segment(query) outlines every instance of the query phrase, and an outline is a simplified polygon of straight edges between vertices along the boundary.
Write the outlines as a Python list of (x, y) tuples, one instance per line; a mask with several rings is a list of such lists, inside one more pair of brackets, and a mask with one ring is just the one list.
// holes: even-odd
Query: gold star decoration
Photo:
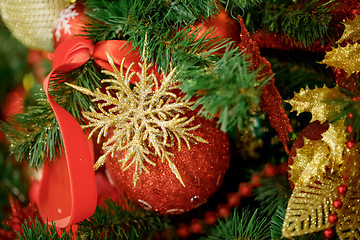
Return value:
[(321, 88), (315, 87), (315, 89), (311, 89), (307, 87), (305, 89), (301, 89), (298, 93), (294, 92), (294, 97), (290, 100), (284, 100), (292, 105), (292, 111), (297, 111), (298, 115), (303, 112), (311, 112), (312, 116), (311, 122), (318, 120), (322, 123), (326, 122), (333, 114), (338, 113), (343, 109), (340, 104), (334, 102), (333, 99), (338, 100), (344, 98), (340, 91), (338, 86), (332, 88), (328, 88), (325, 86)]
[(104, 153), (97, 161), (94, 166), (95, 170), (103, 164), (108, 156), (114, 157), (115, 152), (126, 151), (125, 157), (118, 160), (124, 171), (135, 165), (133, 180), (134, 187), (143, 171), (150, 173), (145, 164), (156, 166), (157, 163), (149, 159), (148, 155), (154, 155), (160, 158), (162, 163), (166, 160), (170, 168), (184, 187), (185, 185), (172, 158), (174, 154), (167, 150), (176, 143), (180, 152), (182, 139), (190, 149), (190, 142), (207, 142), (200, 137), (194, 135), (190, 132), (200, 127), (200, 124), (190, 128), (189, 124), (194, 120), (194, 116), (189, 119), (183, 114), (190, 109), (194, 102), (183, 101), (173, 92), (180, 87), (175, 83), (176, 69), (172, 69), (162, 80), (160, 85), (154, 73), (149, 73), (151, 65), (146, 62), (148, 57), (144, 56), (144, 62), (139, 64), (141, 72), (136, 73), (140, 80), (132, 86), (130, 81), (134, 74), (130, 72), (132, 64), (124, 74), (123, 70), (124, 58), (118, 71), (111, 56), (107, 55), (108, 60), (114, 71), (102, 71), (113, 78), (102, 80), (102, 83), (109, 84), (103, 93), (99, 88), (94, 91), (70, 84), (69, 85), (82, 93), (93, 97), (92, 101), (97, 103), (97, 111), (92, 107), (90, 112), (83, 112), (83, 116), (90, 122), (82, 128), (92, 128), (90, 137), (98, 131), (97, 143), (101, 143), (101, 138), (110, 135), (102, 144)]

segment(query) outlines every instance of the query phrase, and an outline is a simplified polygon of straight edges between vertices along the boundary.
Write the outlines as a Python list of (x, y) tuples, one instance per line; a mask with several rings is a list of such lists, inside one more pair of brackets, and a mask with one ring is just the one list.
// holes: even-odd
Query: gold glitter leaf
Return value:
[(333, 202), (338, 196), (337, 187), (342, 183), (342, 179), (338, 173), (330, 173), (329, 171), (325, 174), (320, 174), (314, 177), (310, 180), (308, 185), (303, 185), (295, 186), (292, 196), (290, 198), (287, 208), (282, 230), (282, 237), (290, 238), (323, 230), (329, 228), (330, 226), (328, 219), (329, 214), (334, 211)]
[(311, 122), (318, 120), (322, 123), (326, 122), (333, 114), (338, 113), (344, 109), (339, 105), (332, 100), (337, 100), (343, 98), (343, 96), (339, 90), (339, 87), (337, 86), (333, 88), (328, 88), (325, 86), (321, 88), (309, 89), (307, 86), (306, 89), (301, 89), (298, 93), (294, 93), (294, 97), (290, 100), (285, 100), (292, 105), (292, 111), (297, 111), (297, 115), (303, 112), (311, 112), (312, 116)]
[(304, 186), (308, 185), (310, 180), (314, 176), (321, 175), (325, 174), (326, 170), (326, 166), (330, 165), (330, 150), (329, 146), (325, 142), (321, 140), (313, 141), (304, 138), (304, 145), (302, 148), (298, 148), (296, 152), (296, 156), (294, 158), (294, 163), (290, 167), (289, 171), (290, 175), (289, 180), (293, 182), (295, 187)]
[(150, 160), (148, 156), (153, 155), (158, 156), (162, 163), (166, 160), (171, 170), (184, 187), (184, 183), (172, 158), (174, 154), (167, 149), (174, 146), (176, 142), (180, 151), (182, 139), (190, 149), (190, 142), (205, 142), (207, 141), (190, 133), (201, 125), (189, 126), (195, 117), (189, 118), (183, 114), (192, 107), (192, 102), (184, 102), (173, 92), (180, 88), (174, 81), (175, 75), (175, 69), (171, 70), (168, 75), (163, 78), (160, 85), (156, 77), (153, 73), (149, 74), (151, 65), (146, 62), (146, 55), (144, 63), (139, 63), (141, 70), (138, 74), (139, 80), (132, 88), (130, 81), (134, 74), (130, 70), (130, 66), (125, 74), (123, 70), (124, 59), (119, 69), (117, 69), (112, 58), (108, 54), (108, 60), (114, 71), (102, 71), (113, 78), (102, 80), (102, 83), (108, 83), (105, 93), (98, 89), (94, 91), (81, 87), (70, 84), (68, 85), (85, 94), (93, 97), (92, 101), (97, 103), (97, 109), (91, 108), (89, 112), (83, 112), (84, 117), (90, 122), (82, 128), (92, 128), (90, 136), (98, 132), (97, 142), (100, 143), (102, 138), (109, 136), (102, 146), (104, 153), (97, 161), (94, 166), (95, 170), (104, 164), (108, 156), (114, 157), (116, 152), (125, 151), (126, 153), (123, 159), (117, 161), (122, 164), (123, 172), (134, 166), (133, 182), (135, 187), (139, 177), (143, 171), (150, 173), (145, 164), (156, 166), (156, 162)]
[(354, 42), (360, 40), (360, 19), (359, 15), (356, 15), (356, 16), (353, 20), (349, 19), (348, 18), (344, 24), (345, 28), (345, 29), (342, 36), (341, 37), (337, 42), (338, 43), (340, 43), (344, 41), (345, 40), (351, 40)]
[(336, 231), (339, 239), (344, 240), (351, 240), (360, 239), (360, 186), (360, 151), (360, 145), (358, 142), (351, 150), (344, 155), (346, 168), (344, 174), (348, 177), (345, 182), (347, 187), (347, 191), (344, 197), (342, 197), (343, 206), (337, 211), (337, 215), (339, 216), (339, 220), (336, 224)]
[(348, 44), (344, 47), (339, 46), (336, 48), (332, 48), (332, 50), (326, 53), (325, 58), (320, 63), (328, 65), (333, 67), (342, 69), (350, 75), (354, 73), (356, 73), (360, 71), (360, 46), (357, 42), (353, 44)]
[(336, 225), (336, 230), (338, 237), (342, 240), (360, 240), (360, 199), (359, 184), (356, 184), (356, 186), (348, 186), (348, 190), (344, 198), (342, 199), (343, 203), (343, 207), (339, 209), (337, 213), (340, 217)]

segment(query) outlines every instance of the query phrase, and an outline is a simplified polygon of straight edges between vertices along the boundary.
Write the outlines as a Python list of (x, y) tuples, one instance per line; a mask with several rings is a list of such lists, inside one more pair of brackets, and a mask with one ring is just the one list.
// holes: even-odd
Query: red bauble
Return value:
[(342, 203), (341, 199), (336, 199), (335, 201), (334, 199), (333, 205), (335, 209), (340, 209), (342, 207)]
[(237, 44), (240, 43), (240, 27), (239, 23), (228, 14), (225, 10), (221, 8), (216, 16), (204, 20), (204, 22), (196, 22), (192, 28), (194, 30), (201, 28), (199, 31), (198, 37), (197, 38), (203, 37), (206, 31), (212, 28), (214, 32), (208, 36), (210, 37), (229, 38)]
[(328, 218), (329, 222), (329, 223), (334, 224), (338, 221), (338, 217), (336, 213), (332, 213), (334, 214), (330, 214)]
[(340, 196), (344, 196), (347, 191), (347, 188), (345, 184), (343, 184), (338, 187), (338, 192)]
[(53, 36), (53, 41), (55, 49), (62, 41), (73, 38), (75, 36), (82, 34), (84, 34), (83, 29), (84, 31), (84, 24), (87, 19), (84, 13), (84, 7), (81, 3), (77, 3), (71, 5), (60, 13), (60, 15), (55, 25)]
[(113, 183), (120, 193), (149, 210), (154, 210), (164, 214), (176, 214), (185, 212), (197, 207), (205, 202), (221, 185), (225, 172), (229, 166), (230, 155), (229, 150), (229, 141), (226, 134), (216, 128), (216, 122), (198, 117), (189, 125), (196, 125), (201, 123), (201, 127), (192, 132), (195, 136), (200, 136), (209, 143), (194, 143), (189, 150), (184, 142), (180, 152), (176, 143), (170, 150), (174, 155), (173, 161), (174, 161), (185, 185), (185, 188), (172, 172), (166, 162), (161, 163), (161, 160), (153, 156), (149, 156), (150, 160), (156, 162), (158, 166), (147, 166), (150, 172), (149, 174), (143, 173), (134, 188), (133, 180), (134, 166), (124, 172), (117, 160), (122, 158), (125, 153), (121, 152), (117, 153), (114, 158), (108, 158), (105, 165), (108, 175)]

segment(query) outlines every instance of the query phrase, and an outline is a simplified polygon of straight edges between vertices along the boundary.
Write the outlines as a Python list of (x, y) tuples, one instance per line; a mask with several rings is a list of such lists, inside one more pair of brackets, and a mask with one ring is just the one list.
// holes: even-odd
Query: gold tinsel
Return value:
[(54, 25), (61, 11), (69, 5), (69, 0), (0, 0), (0, 13), (3, 20), (6, 25), (15, 37), (26, 46), (33, 49), (51, 51), (53, 48), (52, 38)]

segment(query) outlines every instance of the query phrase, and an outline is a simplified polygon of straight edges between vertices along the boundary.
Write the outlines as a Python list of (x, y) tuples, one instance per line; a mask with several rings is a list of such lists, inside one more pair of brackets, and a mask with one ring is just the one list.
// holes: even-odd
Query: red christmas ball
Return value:
[(229, 38), (237, 44), (240, 43), (240, 26), (238, 22), (233, 18), (222, 8), (221, 7), (217, 15), (204, 20), (203, 22), (196, 22), (192, 28), (192, 30), (195, 30), (200, 29), (197, 38), (200, 38), (204, 36), (205, 32), (209, 30), (211, 28), (213, 28), (213, 33), (208, 36), (210, 37)]
[(226, 134), (216, 128), (216, 122), (199, 117), (194, 118), (196, 119), (188, 126), (201, 124), (201, 127), (191, 133), (204, 139), (209, 143), (204, 143), (198, 142), (191, 145), (189, 150), (184, 142), (181, 146), (181, 151), (178, 151), (178, 147), (176, 143), (169, 151), (174, 154), (173, 160), (178, 170), (185, 185), (185, 188), (172, 172), (168, 165), (155, 156), (149, 156), (150, 160), (156, 162), (158, 166), (147, 166), (149, 174), (144, 173), (140, 175), (139, 180), (134, 188), (133, 180), (134, 166), (125, 171), (122, 170), (122, 166), (117, 162), (126, 154), (123, 152), (119, 152), (112, 158), (109, 156), (105, 164), (108, 176), (120, 193), (147, 209), (157, 211), (163, 214), (176, 214), (185, 212), (197, 207), (205, 202), (221, 185), (225, 172), (229, 166), (230, 155), (229, 150), (229, 141)]
[(70, 39), (77, 35), (84, 34), (83, 30), (84, 24), (87, 18), (84, 12), (84, 7), (81, 3), (76, 3), (71, 5), (67, 8), (62, 11), (61, 12), (58, 19), (57, 19), (53, 33), (53, 40), (55, 49), (62, 41)]

